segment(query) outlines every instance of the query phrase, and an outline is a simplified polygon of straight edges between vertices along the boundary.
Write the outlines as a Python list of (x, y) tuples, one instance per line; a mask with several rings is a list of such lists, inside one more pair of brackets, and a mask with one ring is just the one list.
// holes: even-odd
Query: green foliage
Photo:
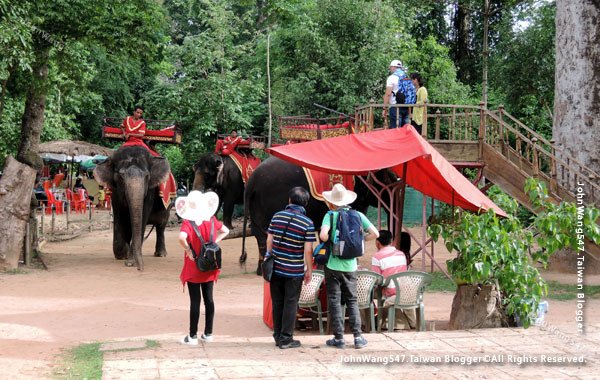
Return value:
[(544, 185), (530, 178), (527, 182), (525, 190), (529, 195), (532, 202), (540, 210), (529, 229), (525, 228), (516, 216), (518, 205), (515, 200), (502, 193), (492, 194), (493, 201), (507, 213), (507, 218), (500, 218), (491, 210), (485, 213), (477, 214), (456, 212), (454, 224), (436, 224), (429, 227), (430, 234), (436, 242), (440, 235), (444, 240), (448, 251), (457, 251), (457, 257), (447, 262), (448, 271), (460, 282), (472, 284), (496, 284), (503, 296), (503, 304), (508, 315), (516, 314), (528, 326), (537, 309), (540, 298), (547, 294), (547, 286), (532, 262), (536, 262), (545, 267), (551, 254), (560, 249), (569, 248), (577, 249), (580, 239), (576, 232), (578, 222), (583, 223), (582, 230), (590, 240), (600, 241), (600, 235), (596, 222), (600, 211), (592, 207), (587, 207), (578, 214), (575, 205), (564, 202), (557, 206), (549, 202)]
[(162, 156), (166, 158), (170, 164), (171, 170), (177, 182), (184, 181), (193, 178), (193, 174), (191, 169), (191, 165), (185, 160), (182, 150), (179, 146), (170, 146), (166, 147), (159, 147), (158, 149)]
[(520, 119), (528, 126), (549, 139), (552, 135), (552, 111), (554, 102), (555, 28), (555, 18), (556, 6), (554, 1), (542, 3), (539, 7), (526, 7), (518, 13), (515, 22), (525, 22), (529, 25), (525, 29), (513, 28), (506, 32), (496, 48), (498, 54), (492, 56), (490, 64), (490, 83), (505, 96), (504, 104), (508, 112)]

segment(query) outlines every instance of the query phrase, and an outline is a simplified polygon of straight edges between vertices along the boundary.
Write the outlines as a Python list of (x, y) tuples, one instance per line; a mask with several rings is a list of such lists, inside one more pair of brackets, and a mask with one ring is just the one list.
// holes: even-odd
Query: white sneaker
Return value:
[(193, 338), (188, 335), (186, 335), (181, 341), (180, 339), (180, 343), (186, 345), (198, 345), (198, 339), (197, 337)]
[(212, 334), (208, 335), (202, 334), (200, 338), (202, 341), (207, 342), (212, 342), (213, 340), (213, 336)]

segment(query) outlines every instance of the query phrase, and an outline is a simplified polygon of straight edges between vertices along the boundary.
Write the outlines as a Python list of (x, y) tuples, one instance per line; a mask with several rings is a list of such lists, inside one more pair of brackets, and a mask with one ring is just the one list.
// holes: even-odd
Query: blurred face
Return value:
[(138, 108), (134, 111), (133, 118), (137, 120), (137, 119), (141, 119), (143, 115), (143, 110)]
[(389, 71), (393, 73), (394, 72), (395, 72), (397, 67), (395, 66), (390, 66), (389, 69)]
[(418, 80), (415, 78), (411, 79), (412, 82), (415, 87), (418, 88), (419, 86)]
[(231, 133), (231, 137), (235, 138), (236, 136), (237, 138), (237, 134), (238, 135), (236, 131), (232, 131)]

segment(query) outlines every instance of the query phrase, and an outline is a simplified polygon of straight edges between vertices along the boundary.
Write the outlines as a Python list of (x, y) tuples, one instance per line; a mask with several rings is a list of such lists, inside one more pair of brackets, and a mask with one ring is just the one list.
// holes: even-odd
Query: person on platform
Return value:
[[(410, 74), (410, 77), (414, 86), (416, 90), (416, 105), (425, 105), (428, 101), (428, 94), (427, 90), (423, 85), (423, 79), (419, 73), (414, 72)], [(424, 122), (425, 114), (425, 107), (414, 107), (412, 114), (412, 119), (411, 123), (418, 133), (422, 135), (422, 127)]]

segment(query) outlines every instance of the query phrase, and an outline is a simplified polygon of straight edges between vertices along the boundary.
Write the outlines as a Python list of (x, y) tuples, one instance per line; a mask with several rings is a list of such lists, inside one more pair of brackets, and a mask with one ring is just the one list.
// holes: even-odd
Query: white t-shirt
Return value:
[(391, 87), (392, 89), (392, 93), (390, 96), (389, 104), (391, 105), (396, 104), (395, 94), (398, 90), (399, 86), (399, 77), (396, 75), (391, 74), (387, 79), (386, 86), (387, 87)]

